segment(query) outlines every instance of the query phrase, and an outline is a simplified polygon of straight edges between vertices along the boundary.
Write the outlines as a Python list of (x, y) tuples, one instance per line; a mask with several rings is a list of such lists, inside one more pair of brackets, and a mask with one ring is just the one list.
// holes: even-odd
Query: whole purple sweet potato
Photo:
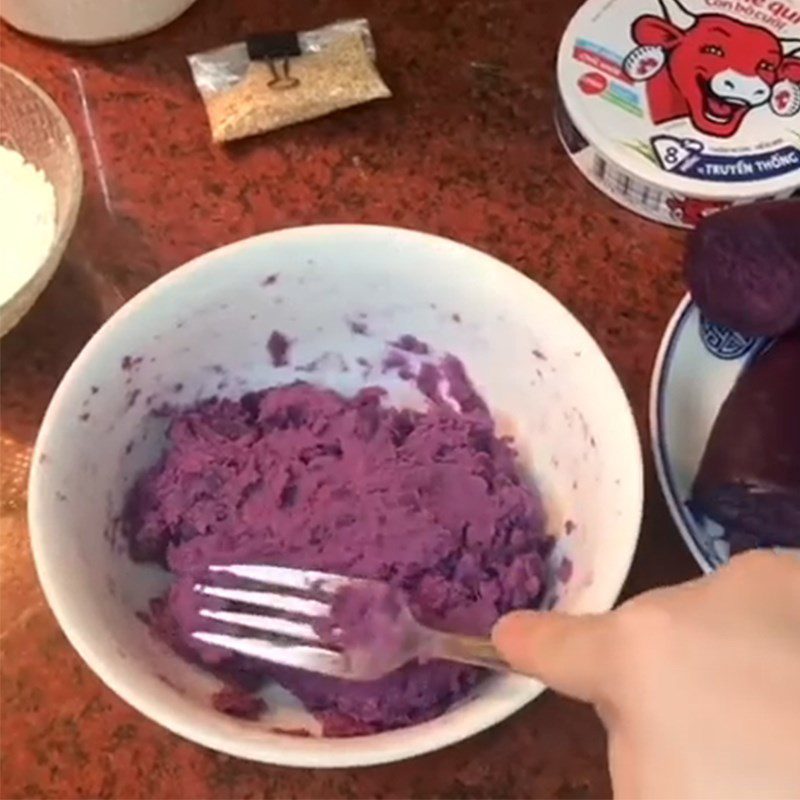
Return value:
[(693, 488), (692, 501), (694, 508), (725, 526), (733, 552), (756, 546), (800, 547), (800, 330), (780, 339), (749, 369), (744, 372), (723, 404), (713, 427)]
[(800, 200), (785, 200), (736, 206), (705, 218), (689, 236), (685, 259), (686, 278), (693, 298), (708, 319), (744, 334), (754, 336), (778, 336), (800, 325)]

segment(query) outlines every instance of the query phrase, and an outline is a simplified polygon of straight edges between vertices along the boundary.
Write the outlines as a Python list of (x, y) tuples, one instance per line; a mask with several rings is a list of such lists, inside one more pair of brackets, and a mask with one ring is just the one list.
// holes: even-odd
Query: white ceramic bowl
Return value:
[[(566, 553), (574, 561), (574, 577), (555, 594), (557, 606), (571, 611), (600, 612), (614, 604), (627, 573), (639, 533), (643, 491), (641, 451), (628, 402), (612, 369), (588, 333), (554, 298), (527, 278), (488, 256), (448, 240), (394, 228), (327, 225), (265, 234), (211, 252), (170, 273), (132, 300), (102, 327), (73, 364), (51, 402), (37, 442), (30, 484), (29, 515), (34, 556), (47, 599), (69, 639), (94, 671), (127, 702), (172, 731), (214, 749), (245, 758), (288, 765), (322, 767), (368, 765), (405, 758), (446, 746), (495, 724), (541, 693), (541, 684), (522, 677), (498, 676), (484, 682), (470, 697), (435, 720), (406, 729), (350, 739), (300, 738), (273, 730), (315, 724), (281, 689), (266, 692), (270, 711), (260, 722), (240, 721), (215, 712), (208, 701), (218, 682), (157, 643), (134, 614), (169, 581), (160, 570), (130, 562), (115, 525), (126, 490), (142, 468), (154, 461), (163, 444), (163, 423), (148, 415), (148, 403), (189, 401), (217, 393), (239, 396), (244, 391), (310, 377), (292, 367), (274, 368), (267, 357), (266, 338), (276, 329), (293, 338), (292, 364), (301, 365), (328, 353), (312, 380), (349, 393), (369, 382), (385, 385), (396, 403), (420, 402), (411, 386), (376, 369), (366, 378), (356, 358), (379, 364), (387, 342), (409, 332), (461, 358), (503, 431), (515, 435), (522, 464), (540, 485), (548, 504), (551, 531), (560, 535), (556, 559)], [(364, 320), (371, 335), (355, 336), (346, 321)]]
[(94, 45), (125, 40), (152, 32), (170, 23), (187, 10), (196, 0), (100, 0), (71, 0), (68, 4), (63, 0), (3, 0), (0, 10), (0, 15), (9, 24), (25, 33), (61, 42)]

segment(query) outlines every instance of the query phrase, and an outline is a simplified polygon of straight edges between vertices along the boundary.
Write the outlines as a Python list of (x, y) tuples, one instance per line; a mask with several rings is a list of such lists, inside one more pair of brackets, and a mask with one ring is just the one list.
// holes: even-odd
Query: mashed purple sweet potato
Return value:
[[(404, 595), (399, 589), (387, 583), (369, 582), (363, 584), (355, 583), (339, 589), (331, 600), (330, 615), (315, 621), (313, 626), (322, 643), (344, 653), (351, 668), (363, 679), (383, 675), (407, 663), (411, 654), (418, 654), (424, 643), (418, 633), (420, 629), (409, 613)], [(428, 658), (426, 652), (421, 658)]]
[(496, 435), (492, 419), (461, 371), (449, 366), (461, 412), (436, 394), (423, 412), (386, 407), (381, 389), (369, 388), (350, 398), (303, 383), (247, 394), (238, 401), (212, 399), (172, 414), (168, 448), (158, 464), (142, 475), (130, 495), (124, 518), (132, 558), (163, 564), (175, 577), (168, 594), (152, 603), (152, 627), (182, 655), (221, 675), (228, 685), (254, 692), (266, 681), (276, 681), (291, 691), (321, 720), (328, 735), (349, 735), (400, 727), (436, 716), (469, 691), (483, 675), (479, 669), (441, 661), (410, 663), (375, 682), (348, 682), (280, 667), (203, 644), (190, 636), (192, 631), (211, 627), (197, 614), (201, 598), (191, 590), (198, 578), (208, 581), (207, 566), (222, 563), (262, 563), (319, 570), (385, 581), (403, 591), (412, 612), (424, 624), (455, 632), (485, 635), (502, 612), (536, 605), (541, 596), (550, 541), (544, 531), (544, 513), (537, 492), (520, 477), (510, 443)]

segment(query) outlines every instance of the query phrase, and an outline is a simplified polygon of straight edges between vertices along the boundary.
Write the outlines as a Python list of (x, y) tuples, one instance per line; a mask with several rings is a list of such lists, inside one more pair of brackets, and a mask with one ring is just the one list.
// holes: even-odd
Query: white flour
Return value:
[(55, 236), (56, 222), (56, 200), (54, 188), (42, 172), (28, 162), (15, 150), (0, 146), (0, 303), (4, 303), (16, 293), (36, 271), (45, 259)]

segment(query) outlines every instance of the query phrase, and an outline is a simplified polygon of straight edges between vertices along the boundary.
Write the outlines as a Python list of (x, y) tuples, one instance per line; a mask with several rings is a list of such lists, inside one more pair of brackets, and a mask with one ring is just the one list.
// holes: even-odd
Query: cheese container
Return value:
[(800, 195), (800, 0), (588, 0), (570, 21), (559, 47), (557, 74), (559, 98), (555, 121), (559, 136), (573, 163), (594, 186), (624, 207), (652, 220), (685, 228), (693, 227), (705, 216), (733, 204)]

